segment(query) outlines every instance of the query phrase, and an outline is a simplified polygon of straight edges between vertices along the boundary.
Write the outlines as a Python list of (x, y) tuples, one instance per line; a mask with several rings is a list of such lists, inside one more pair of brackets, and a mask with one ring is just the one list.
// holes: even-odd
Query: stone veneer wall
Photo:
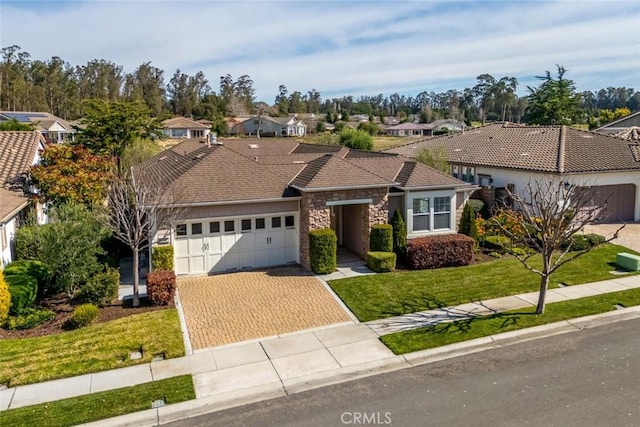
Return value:
[(300, 262), (305, 269), (310, 269), (309, 250), (309, 232), (314, 229), (331, 228), (330, 207), (325, 204), (329, 201), (368, 199), (374, 200), (371, 204), (361, 206), (360, 212), (362, 216), (361, 241), (362, 257), (369, 249), (369, 235), (371, 225), (386, 223), (388, 218), (388, 188), (379, 188), (377, 189), (348, 190), (321, 192), (311, 192), (303, 193), (300, 208)]

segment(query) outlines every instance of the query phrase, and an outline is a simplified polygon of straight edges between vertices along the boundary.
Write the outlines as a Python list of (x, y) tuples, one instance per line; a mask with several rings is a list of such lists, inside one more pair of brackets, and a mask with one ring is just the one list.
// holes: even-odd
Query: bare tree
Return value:
[[(517, 259), (529, 270), (539, 275), (541, 279), (536, 314), (544, 313), (546, 293), (551, 275), (563, 265), (589, 252), (594, 246), (590, 245), (587, 249), (579, 251), (571, 251), (577, 233), (581, 232), (586, 225), (605, 219), (607, 198), (594, 202), (597, 189), (594, 185), (581, 186), (553, 177), (528, 182), (522, 193), (508, 191), (516, 210), (505, 211), (525, 232), (516, 234), (511, 230), (501, 226), (514, 243), (526, 245), (531, 250), (524, 254), (513, 253)], [(626, 225), (624, 223), (613, 235), (606, 238), (603, 243), (616, 239), (619, 231)], [(542, 255), (542, 266), (540, 269), (537, 254)]]
[(136, 180), (132, 173), (124, 176), (114, 176), (108, 192), (105, 220), (105, 224), (113, 233), (114, 237), (129, 247), (133, 254), (133, 306), (139, 306), (139, 253), (148, 248), (152, 237), (159, 230), (168, 226), (178, 216), (179, 212), (177, 208), (170, 208), (173, 197), (172, 189), (148, 180)]

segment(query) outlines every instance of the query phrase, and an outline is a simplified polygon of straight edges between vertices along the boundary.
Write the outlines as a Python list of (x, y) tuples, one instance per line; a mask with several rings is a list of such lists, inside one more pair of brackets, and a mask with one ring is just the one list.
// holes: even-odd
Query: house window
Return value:
[(280, 228), (281, 226), (281, 217), (272, 217), (272, 221), (271, 228)]
[(429, 205), (430, 199), (428, 198), (414, 198), (413, 201), (413, 231), (424, 231), (430, 229), (429, 225), (430, 221), (430, 209)]
[(8, 239), (6, 233), (6, 228), (4, 227), (0, 227), (0, 235), (2, 251), (8, 247)]
[(265, 229), (265, 218), (256, 218), (255, 221), (255, 226), (256, 230)]
[(234, 232), (235, 230), (235, 221), (233, 220), (228, 220), (224, 222), (224, 226), (225, 232)]
[(295, 226), (294, 217), (295, 216), (285, 216), (285, 227), (288, 228), (292, 228)]
[(251, 219), (244, 219), (242, 220), (241, 221), (241, 231), (244, 232), (250, 232), (251, 230)]
[(410, 205), (407, 207), (409, 211), (408, 232), (413, 233), (422, 234), (426, 232), (437, 232), (448, 231), (452, 229), (452, 208), (455, 204), (455, 192), (451, 191), (440, 191), (432, 193), (415, 193), (410, 196)]
[(458, 165), (454, 164), (452, 167), (452, 176), (461, 180), (465, 182), (475, 184), (475, 167), (471, 166)]
[(451, 211), (450, 209), (451, 201), (449, 197), (434, 197), (434, 229), (450, 229), (450, 223)]
[(210, 222), (209, 225), (209, 232), (212, 234), (219, 233), (220, 231), (220, 222), (216, 221), (217, 222)]
[(194, 235), (198, 235), (202, 234), (202, 223), (192, 223), (191, 226), (191, 234)]
[(177, 224), (176, 227), (176, 236), (178, 237), (182, 237), (187, 235), (187, 225), (185, 224)]

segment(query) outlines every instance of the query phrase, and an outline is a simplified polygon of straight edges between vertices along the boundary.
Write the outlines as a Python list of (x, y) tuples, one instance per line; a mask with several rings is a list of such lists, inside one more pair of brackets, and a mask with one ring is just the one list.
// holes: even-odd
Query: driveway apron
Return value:
[(270, 270), (232, 273), (209, 276), (179, 278), (177, 284), (192, 345), (194, 350), (282, 334), (312, 328), (350, 321), (351, 319), (317, 277), (305, 273), (300, 267), (284, 267)]

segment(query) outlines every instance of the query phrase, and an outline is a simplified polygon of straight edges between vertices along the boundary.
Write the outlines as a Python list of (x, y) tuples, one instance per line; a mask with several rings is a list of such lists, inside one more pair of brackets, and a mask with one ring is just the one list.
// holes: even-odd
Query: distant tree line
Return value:
[[(17, 45), (1, 48), (0, 77), (0, 109), (18, 111), (46, 111), (67, 120), (77, 119), (85, 114), (86, 100), (143, 102), (154, 116), (179, 115), (212, 121), (214, 129), (224, 134), (224, 117), (251, 114), (268, 114), (274, 116), (285, 116), (292, 113), (328, 114), (332, 121), (343, 120), (357, 114), (372, 117), (394, 116), (402, 121), (412, 117), (423, 123), (445, 118), (479, 122), (502, 120), (520, 122), (524, 120), (527, 107), (533, 93), (522, 97), (517, 96), (518, 81), (515, 77), (507, 76), (497, 78), (489, 74), (478, 75), (474, 86), (460, 90), (452, 89), (445, 92), (423, 91), (412, 97), (396, 93), (386, 96), (382, 94), (355, 97), (351, 95), (335, 98), (323, 99), (320, 92), (314, 88), (306, 92), (290, 90), (282, 83), (272, 105), (256, 101), (254, 83), (249, 75), (241, 75), (235, 80), (229, 73), (220, 77), (217, 92), (212, 89), (210, 82), (202, 71), (190, 76), (179, 69), (166, 81), (165, 72), (146, 61), (130, 73), (125, 73), (122, 66), (103, 59), (94, 59), (83, 65), (73, 65), (56, 56), (48, 60), (35, 60)], [(609, 112), (624, 109), (635, 111), (640, 110), (640, 92), (627, 87), (609, 88), (572, 94), (576, 109), (573, 120), (580, 123), (589, 123), (593, 126), (600, 122), (601, 110), (604, 118), (610, 117)], [(563, 75), (566, 70), (559, 68)]]

